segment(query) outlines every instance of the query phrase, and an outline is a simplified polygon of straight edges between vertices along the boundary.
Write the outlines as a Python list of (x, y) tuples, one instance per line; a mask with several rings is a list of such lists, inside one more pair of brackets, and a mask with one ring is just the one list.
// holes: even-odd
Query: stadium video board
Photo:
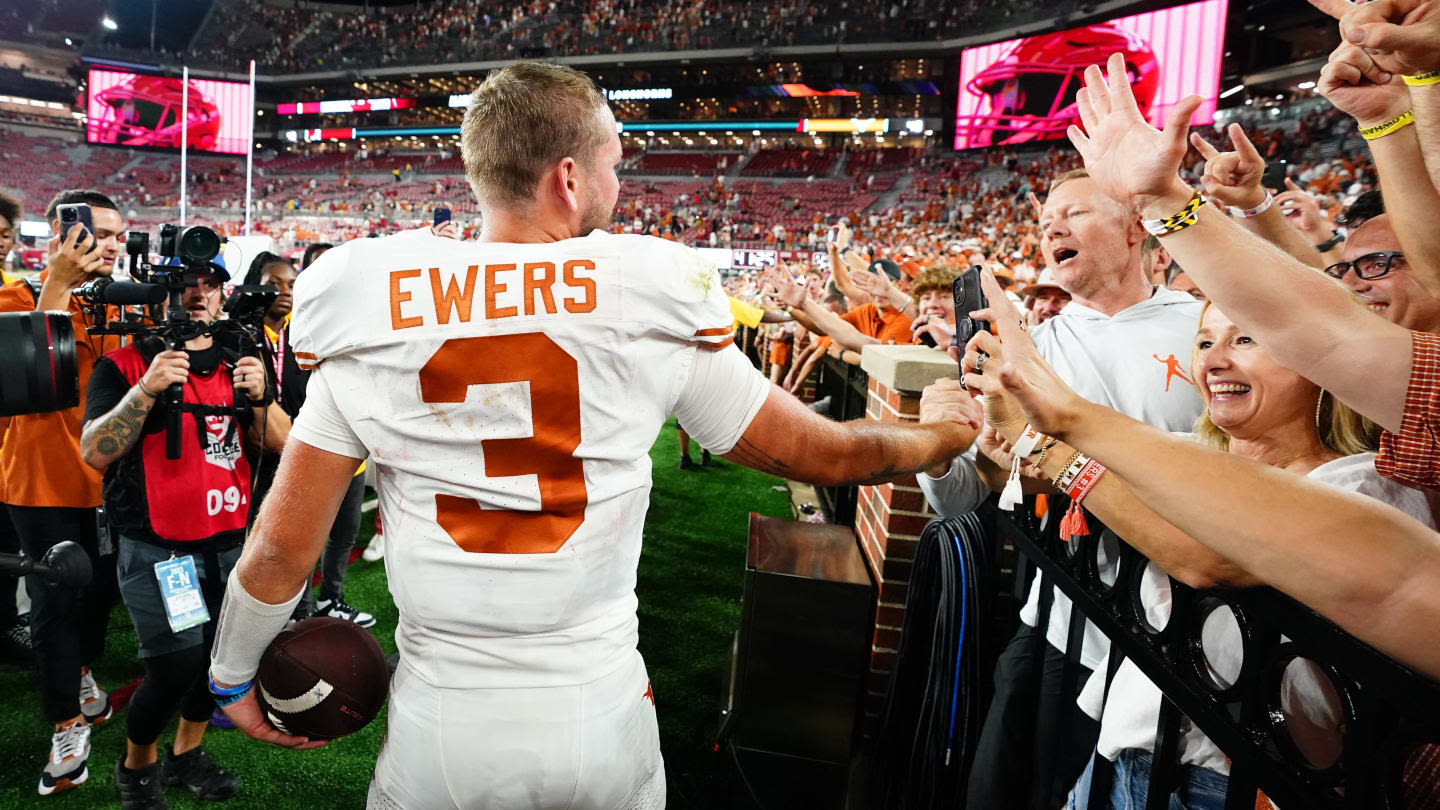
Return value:
[(183, 130), (190, 150), (228, 154), (246, 154), (248, 141), (248, 123), (254, 107), (250, 87), (243, 83), (190, 78), (188, 92), (188, 118), (182, 121), (182, 104), (185, 88), (182, 78), (147, 75), (108, 69), (92, 69), (88, 71), (86, 139), (91, 144), (180, 149)]
[(1219, 90), (1228, 0), (1204, 1), (1115, 19), (1086, 26), (967, 49), (961, 55), (954, 147), (964, 149), (1064, 139), (1067, 126), (1080, 123), (1075, 101), (1076, 92), (1083, 84), (1083, 70), (1090, 64), (1104, 65), (1111, 53), (1123, 52), (1139, 107), (1153, 125), (1160, 127), (1172, 106), (1191, 94), (1205, 99), (1192, 120), (1196, 124), (1213, 123)]

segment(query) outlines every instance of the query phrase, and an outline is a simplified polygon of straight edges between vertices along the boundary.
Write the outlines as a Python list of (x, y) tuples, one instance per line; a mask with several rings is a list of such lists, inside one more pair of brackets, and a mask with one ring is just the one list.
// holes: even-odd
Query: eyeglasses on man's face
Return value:
[(1352, 271), (1359, 278), (1365, 280), (1374, 280), (1386, 276), (1397, 264), (1404, 267), (1405, 261), (1402, 251), (1383, 251), (1362, 255), (1352, 261), (1333, 264), (1325, 268), (1324, 272), (1331, 277), (1342, 280), (1347, 272)]

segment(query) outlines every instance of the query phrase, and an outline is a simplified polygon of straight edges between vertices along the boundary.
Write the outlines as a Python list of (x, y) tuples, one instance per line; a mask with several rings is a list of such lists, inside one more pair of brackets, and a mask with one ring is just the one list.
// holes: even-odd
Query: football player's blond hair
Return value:
[(589, 77), (581, 72), (563, 65), (530, 62), (512, 65), (491, 73), (473, 93), (462, 123), (461, 153), (468, 181), (482, 204), (498, 205), (531, 203), (543, 175), (566, 156), (587, 165), (608, 138), (605, 96)]

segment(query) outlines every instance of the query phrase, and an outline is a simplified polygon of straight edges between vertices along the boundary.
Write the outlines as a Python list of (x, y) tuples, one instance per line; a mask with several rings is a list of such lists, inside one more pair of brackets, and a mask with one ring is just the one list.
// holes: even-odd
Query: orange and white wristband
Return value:
[(1086, 521), (1082, 504), (1086, 497), (1096, 485), (1107, 469), (1103, 464), (1077, 451), (1071, 458), (1062, 472), (1055, 482), (1058, 488), (1066, 492), (1070, 499), (1070, 504), (1061, 520), (1060, 527), (1061, 540), (1068, 542), (1073, 538), (1088, 535), (1090, 530)]
[(1013, 455), (1010, 472), (999, 500), (999, 508), (1006, 511), (1011, 511), (1023, 501), (1023, 491), (1020, 480), (1020, 470), (1022, 463), (1049, 437), (1027, 424), (1012, 448)]

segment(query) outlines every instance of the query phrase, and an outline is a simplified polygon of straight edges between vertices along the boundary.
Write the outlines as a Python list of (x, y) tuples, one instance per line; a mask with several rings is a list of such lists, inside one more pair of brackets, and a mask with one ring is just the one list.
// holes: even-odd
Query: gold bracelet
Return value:
[(1359, 134), (1367, 141), (1374, 140), (1392, 133), (1409, 125), (1414, 124), (1415, 120), (1413, 110), (1408, 110), (1383, 123), (1371, 127), (1359, 128)]
[(1428, 71), (1416, 74), (1402, 75), (1403, 82), (1410, 86), (1424, 86), (1440, 84), (1440, 69)]
[(1081, 450), (1075, 450), (1057, 475), (1052, 479), (1051, 484), (1054, 489), (1064, 492), (1064, 488), (1061, 485), (1061, 480), (1082, 454)]
[(1037, 459), (1034, 463), (1035, 468), (1040, 470), (1050, 450), (1059, 443), (1059, 440), (1051, 436), (1048, 442), (1043, 446)]

